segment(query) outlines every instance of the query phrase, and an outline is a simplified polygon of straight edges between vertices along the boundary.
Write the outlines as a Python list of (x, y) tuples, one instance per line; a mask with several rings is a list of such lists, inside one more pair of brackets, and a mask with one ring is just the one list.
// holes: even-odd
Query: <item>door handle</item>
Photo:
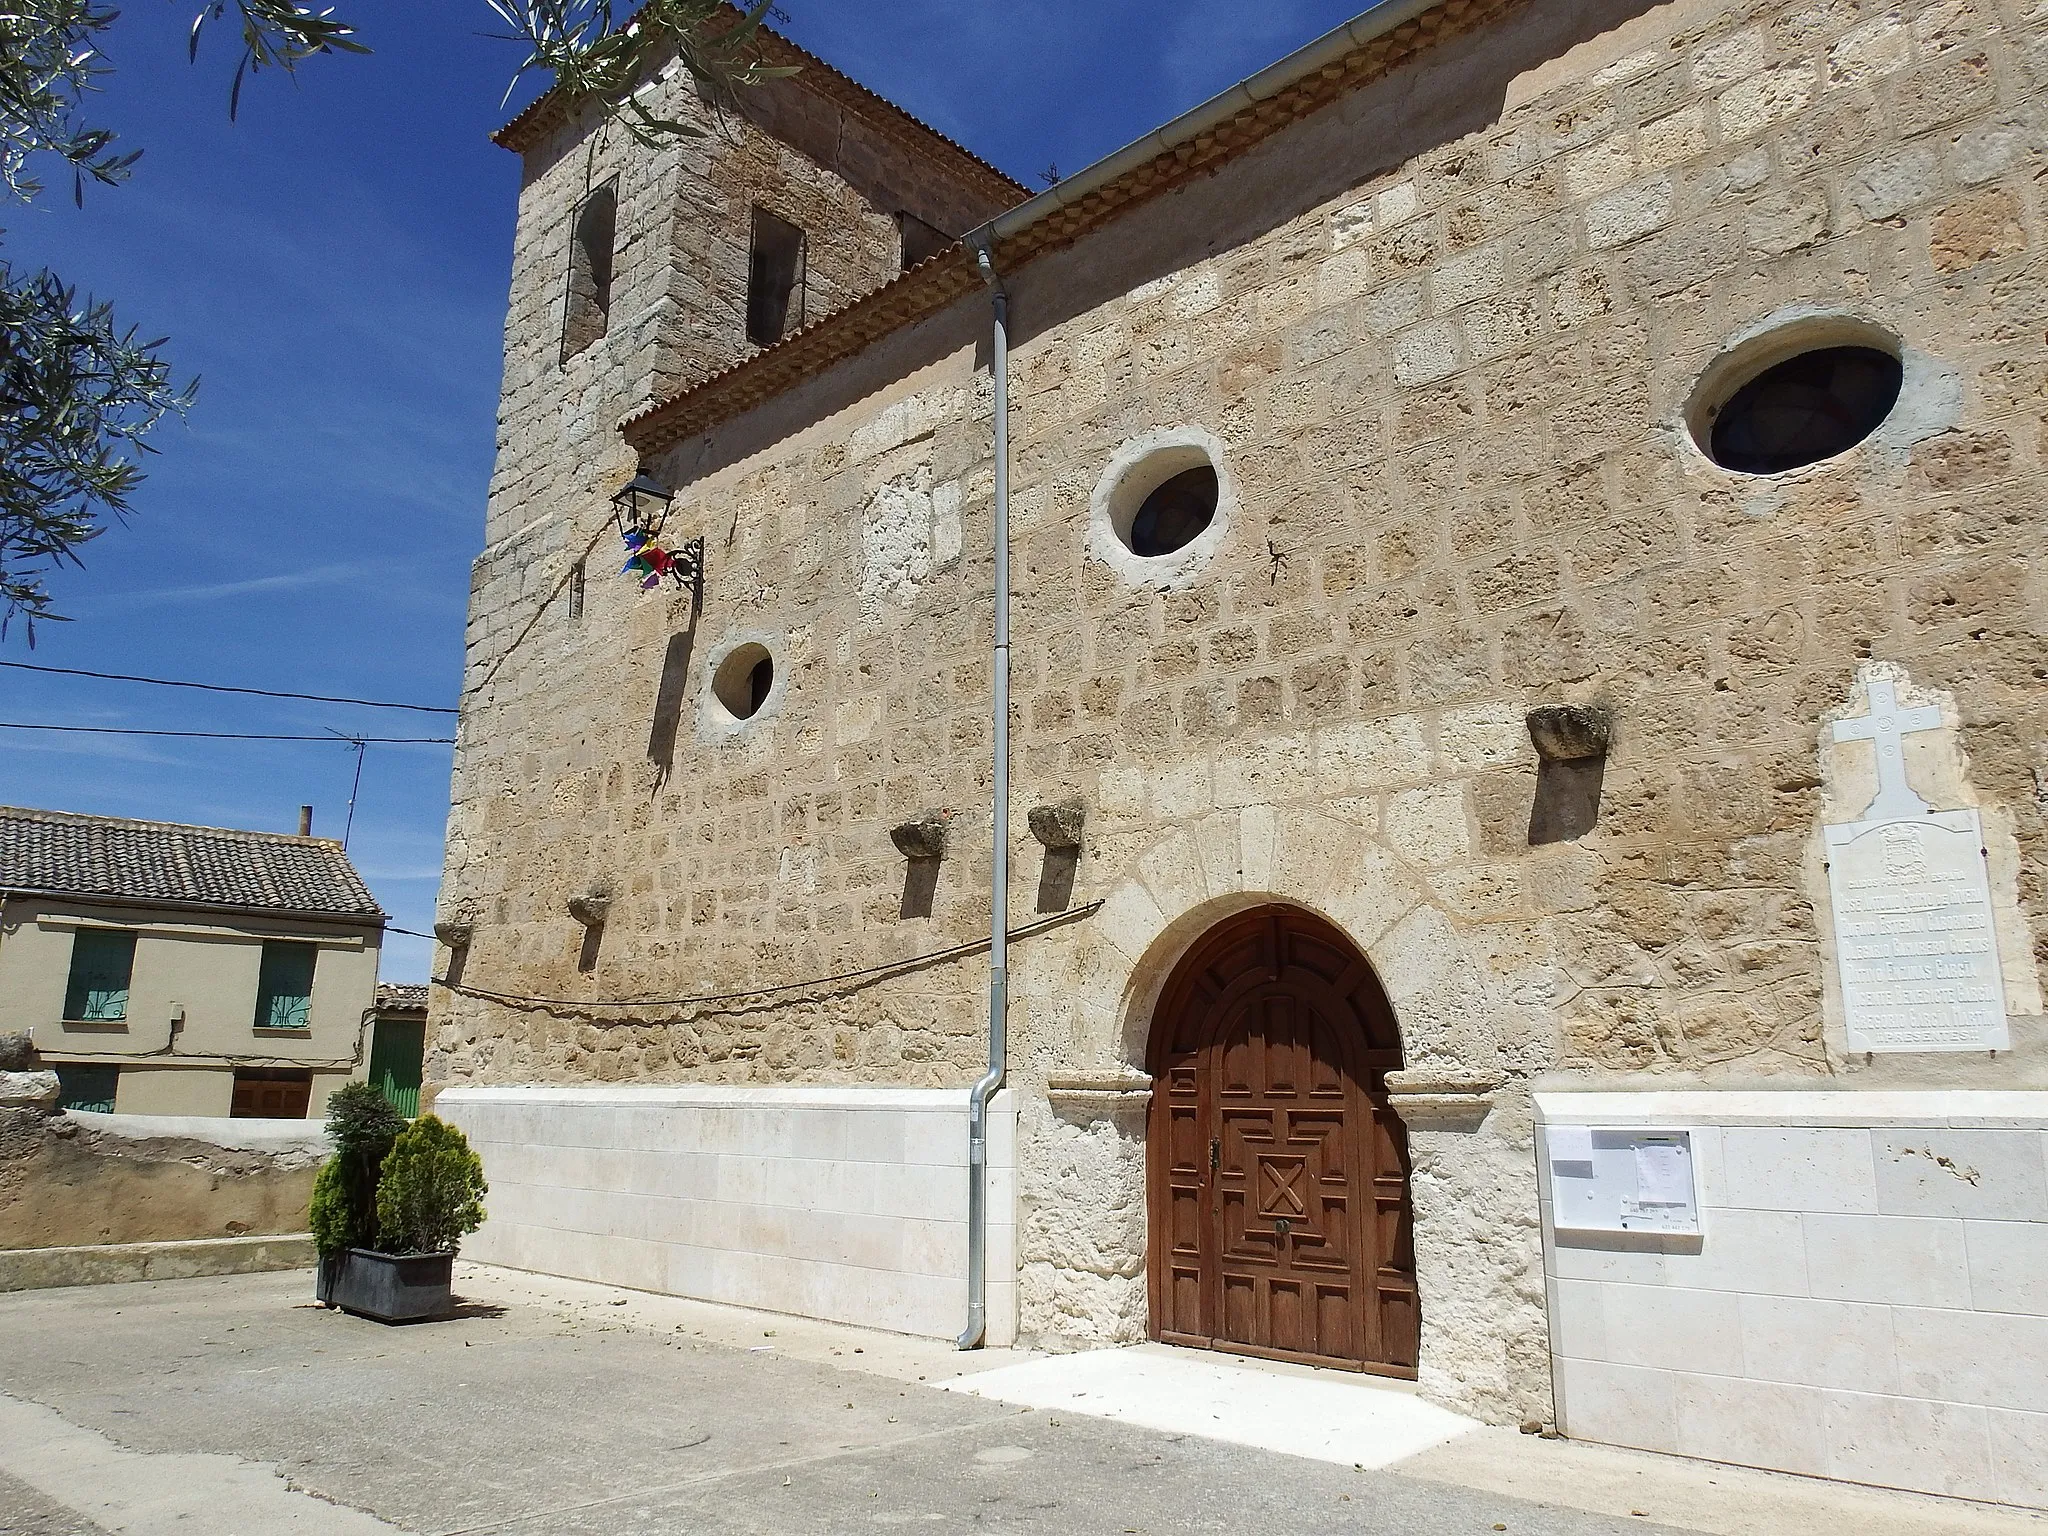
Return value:
[(1283, 1218), (1274, 1218), (1274, 1228), (1277, 1236), (1284, 1237), (1288, 1235), (1291, 1230), (1291, 1219)]
[(1212, 1174), (1220, 1168), (1220, 1139), (1212, 1137), (1209, 1149), (1209, 1167)]

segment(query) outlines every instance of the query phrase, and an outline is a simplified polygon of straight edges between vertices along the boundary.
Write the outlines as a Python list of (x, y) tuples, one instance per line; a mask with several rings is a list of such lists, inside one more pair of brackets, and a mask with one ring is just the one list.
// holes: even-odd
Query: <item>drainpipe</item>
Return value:
[(968, 1320), (956, 1343), (963, 1351), (981, 1346), (986, 1328), (987, 1188), (987, 1122), (989, 1101), (1004, 1083), (1007, 1061), (1007, 1004), (1010, 615), (1009, 540), (1009, 440), (1007, 294), (995, 269), (990, 243), (984, 241), (976, 247), (978, 269), (991, 291), (993, 316), (991, 362), (994, 393), (994, 531), (993, 774), (992, 817), (993, 860), (990, 953), (991, 959), (987, 1073), (971, 1088), (969, 1103)]

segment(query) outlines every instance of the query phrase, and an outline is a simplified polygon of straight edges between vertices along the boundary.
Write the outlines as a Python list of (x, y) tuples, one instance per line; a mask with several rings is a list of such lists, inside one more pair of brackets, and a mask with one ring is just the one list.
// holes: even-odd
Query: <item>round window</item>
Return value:
[(735, 719), (746, 720), (757, 714), (768, 699), (774, 685), (774, 664), (771, 654), (760, 643), (748, 642), (736, 647), (726, 655), (717, 667), (712, 680), (712, 690), (719, 704)]
[(1777, 474), (1833, 457), (1863, 441), (1882, 424), (1898, 400), (1904, 376), (1900, 357), (1871, 345), (1832, 345), (1801, 351), (1751, 374), (1698, 416), (1694, 434), (1709, 457), (1726, 469), (1747, 474)]
[(1147, 495), (1140, 504), (1130, 525), (1128, 542), (1132, 552), (1145, 558), (1172, 554), (1184, 548), (1209, 527), (1218, 505), (1219, 483), (1215, 469), (1206, 463), (1174, 474)]
[(1089, 542), (1096, 555), (1130, 581), (1166, 590), (1188, 583), (1223, 543), (1235, 514), (1235, 493), (1224, 463), (1222, 445), (1212, 434), (1190, 425), (1155, 430), (1123, 444), (1112, 458), (1090, 498)]

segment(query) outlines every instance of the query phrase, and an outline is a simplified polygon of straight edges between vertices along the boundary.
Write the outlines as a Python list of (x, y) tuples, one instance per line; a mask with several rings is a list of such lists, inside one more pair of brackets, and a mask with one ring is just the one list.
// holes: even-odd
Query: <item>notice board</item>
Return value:
[(1544, 1129), (1555, 1228), (1561, 1233), (1573, 1231), (1697, 1234), (1700, 1230), (1690, 1131), (1684, 1129), (1608, 1128), (1547, 1124)]

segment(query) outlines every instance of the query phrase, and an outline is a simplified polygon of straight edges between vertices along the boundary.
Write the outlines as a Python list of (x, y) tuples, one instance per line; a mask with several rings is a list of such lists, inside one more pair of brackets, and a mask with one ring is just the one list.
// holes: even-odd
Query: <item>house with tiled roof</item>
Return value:
[(0, 806), (0, 1033), (25, 1033), (63, 1082), (66, 1107), (167, 1115), (302, 1118), (319, 1115), (332, 1088), (364, 1074), (385, 916), (339, 842), (332, 839)]

